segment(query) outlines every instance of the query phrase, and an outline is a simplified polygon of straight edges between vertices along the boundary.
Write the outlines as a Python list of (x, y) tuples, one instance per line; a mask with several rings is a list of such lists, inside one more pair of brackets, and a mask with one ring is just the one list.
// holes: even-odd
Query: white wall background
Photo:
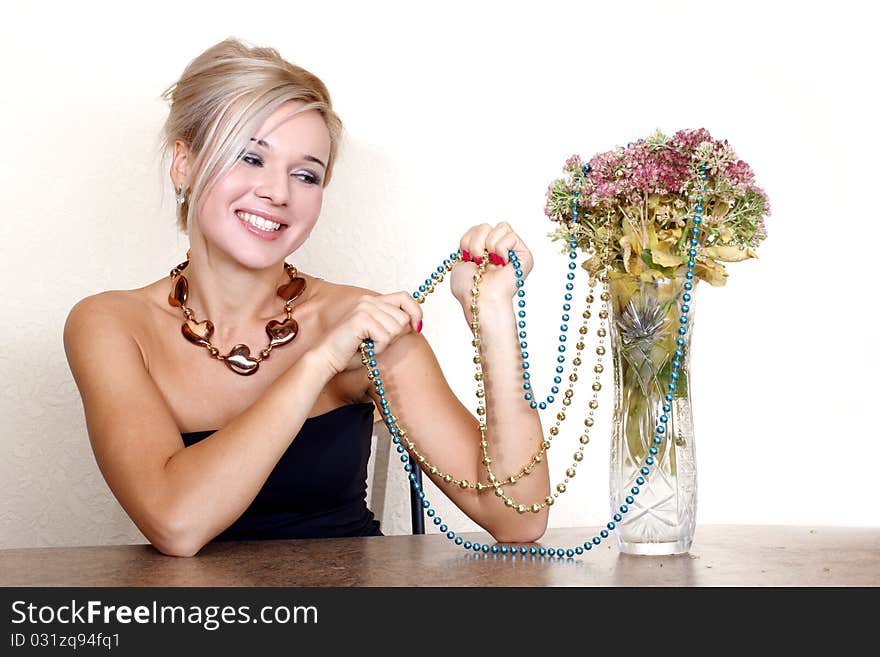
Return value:
[[(104, 289), (138, 287), (165, 274), (185, 253), (187, 240), (174, 229), (172, 192), (156, 156), (158, 133), (166, 111), (158, 95), (201, 50), (230, 35), (270, 46), (324, 78), (347, 128), (346, 141), (318, 228), (291, 261), (315, 275), (385, 291), (414, 290), (472, 224), (509, 220), (533, 251), (537, 265), (527, 283), (531, 357), (539, 390), (549, 389), (566, 262), (545, 236), (552, 227), (542, 214), (545, 188), (575, 151), (586, 157), (653, 131), (705, 126), (751, 163), (774, 206), (760, 260), (731, 265), (728, 286), (698, 289), (692, 371), (699, 480), (699, 522), (880, 526), (880, 508), (873, 503), (880, 359), (877, 292), (877, 45), (871, 3), (657, 2), (428, 3), (213, 2), (12, 3), (1, 26), (3, 94), (0, 115), (8, 150), (0, 162), (0, 279), (2, 283), (0, 439), (0, 548), (144, 541), (110, 494), (91, 456), (78, 394), (66, 364), (60, 335), (68, 310), (78, 299)], [(426, 305), (425, 330), (458, 397), (474, 407), (469, 332), (446, 284)], [(581, 473), (550, 519), (553, 526), (598, 524), (607, 521), (608, 395)], [(386, 506), (399, 505), (385, 531), (406, 531), (403, 477), (392, 458)], [(573, 448), (556, 448), (550, 453), (555, 476), (563, 470)], [(446, 514), (455, 530), (473, 528), (451, 512)]]

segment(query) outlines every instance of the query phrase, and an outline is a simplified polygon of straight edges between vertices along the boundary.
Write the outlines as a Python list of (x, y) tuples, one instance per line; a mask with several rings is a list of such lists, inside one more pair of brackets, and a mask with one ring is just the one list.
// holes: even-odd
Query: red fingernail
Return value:
[(470, 253), (466, 250), (462, 250), (462, 257), (463, 261), (467, 262), (471, 260), (471, 258)]
[(480, 265), (482, 264), (482, 258), (480, 257), (476, 257), (478, 258), (474, 258), (474, 263), (479, 266)]
[(420, 333), (422, 329), (423, 323), (421, 319), (418, 324), (417, 331)]
[(499, 266), (503, 265), (503, 261), (500, 256), (494, 253), (491, 254), (493, 264)]

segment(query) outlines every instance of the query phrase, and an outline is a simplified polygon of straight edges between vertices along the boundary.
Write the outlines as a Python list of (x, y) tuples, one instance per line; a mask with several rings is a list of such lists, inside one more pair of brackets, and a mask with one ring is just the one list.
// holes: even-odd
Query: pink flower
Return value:
[(581, 169), (582, 165), (582, 161), (579, 155), (575, 154), (568, 158), (565, 163), (565, 170), (575, 171)]
[[(731, 196), (741, 202), (733, 232), (733, 244), (756, 244), (767, 236), (763, 218), (771, 213), (765, 192), (755, 184), (755, 177), (750, 165), (737, 157), (728, 140), (715, 140), (705, 128), (678, 130), (671, 138), (657, 131), (649, 137), (592, 156), (586, 164), (576, 153), (566, 160), (562, 178), (555, 181), (547, 190), (545, 214), (554, 221), (573, 220), (582, 226), (601, 225), (614, 229), (615, 221), (620, 222), (625, 206), (642, 205), (650, 196), (673, 197), (677, 208), (692, 206), (700, 197), (708, 207), (714, 198), (731, 202)], [(709, 178), (704, 182), (700, 174), (705, 171)]]

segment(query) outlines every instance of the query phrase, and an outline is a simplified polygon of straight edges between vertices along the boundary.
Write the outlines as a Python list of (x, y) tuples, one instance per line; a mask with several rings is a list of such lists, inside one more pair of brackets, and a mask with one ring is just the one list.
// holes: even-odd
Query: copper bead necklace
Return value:
[(298, 324), (293, 316), (293, 302), (305, 292), (306, 284), (305, 278), (298, 276), (297, 268), (284, 261), (284, 268), (290, 280), (276, 289), (277, 295), (285, 301), (284, 309), (287, 317), (282, 321), (272, 320), (267, 323), (265, 329), (269, 339), (268, 345), (255, 356), (251, 355), (250, 348), (245, 344), (236, 344), (225, 356), (209, 341), (214, 331), (214, 324), (209, 320), (198, 322), (193, 311), (186, 304), (188, 297), (188, 282), (182, 273), (189, 263), (188, 258), (171, 270), (172, 289), (167, 300), (172, 307), (181, 307), (185, 320), (181, 327), (182, 334), (192, 344), (206, 348), (210, 356), (225, 363), (233, 373), (245, 376), (254, 374), (263, 360), (268, 359), (273, 348), (284, 346), (292, 342), (299, 332)]

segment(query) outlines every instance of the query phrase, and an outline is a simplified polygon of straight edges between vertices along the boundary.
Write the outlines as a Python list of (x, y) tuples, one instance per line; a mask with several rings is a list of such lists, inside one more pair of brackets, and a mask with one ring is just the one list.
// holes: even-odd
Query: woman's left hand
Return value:
[(474, 226), (464, 233), (460, 241), (464, 261), (457, 263), (453, 269), (450, 282), (452, 293), (465, 309), (469, 309), (472, 302), (473, 277), (477, 270), (485, 251), (489, 252), (489, 263), (479, 283), (479, 299), (490, 301), (503, 300), (509, 301), (516, 293), (517, 289), (514, 268), (509, 259), (508, 250), (514, 250), (522, 270), (521, 280), (525, 280), (532, 269), (534, 264), (531, 252), (507, 222), (500, 222), (495, 227), (485, 224)]

